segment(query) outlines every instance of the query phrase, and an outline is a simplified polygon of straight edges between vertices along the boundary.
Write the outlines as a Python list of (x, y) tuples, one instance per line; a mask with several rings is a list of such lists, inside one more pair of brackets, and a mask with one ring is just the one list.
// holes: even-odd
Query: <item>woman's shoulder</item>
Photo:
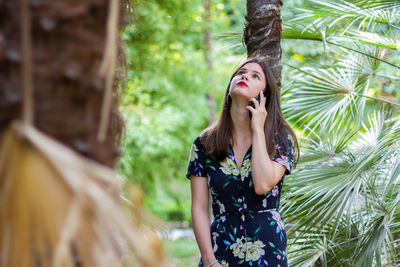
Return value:
[(293, 138), (291, 134), (290, 133), (280, 132), (275, 134), (276, 153), (279, 155), (284, 155), (288, 154), (293, 155), (294, 153), (294, 147)]
[(199, 149), (204, 150), (204, 146), (203, 146), (201, 138), (202, 138), (202, 133), (200, 133), (194, 138), (193, 145), (194, 145)]
[(207, 129), (202, 130), (196, 137), (194, 141), (199, 145), (203, 147), (204, 149), (205, 145), (203, 144), (205, 144), (207, 140), (206, 140), (209, 136), (210, 132), (210, 128), (205, 128)]

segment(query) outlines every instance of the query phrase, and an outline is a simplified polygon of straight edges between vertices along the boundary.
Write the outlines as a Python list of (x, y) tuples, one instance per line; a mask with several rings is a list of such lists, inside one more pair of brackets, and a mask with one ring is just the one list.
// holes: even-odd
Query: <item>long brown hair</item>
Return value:
[(299, 157), (299, 150), (296, 135), (284, 118), (281, 110), (280, 101), (280, 90), (277, 86), (271, 70), (264, 61), (259, 58), (249, 58), (236, 69), (231, 78), (226, 90), (221, 113), (217, 122), (203, 131), (200, 137), (200, 141), (212, 159), (220, 161), (226, 158), (229, 145), (228, 140), (233, 139), (232, 132), (233, 124), (230, 112), (231, 104), (228, 95), (231, 82), (233, 78), (242, 67), (248, 63), (258, 63), (263, 70), (266, 78), (266, 88), (268, 88), (270, 100), (266, 104), (267, 117), (264, 126), (264, 130), (267, 152), (271, 157), (275, 156), (276, 149), (275, 148), (279, 138), (282, 143), (288, 148), (289, 142), (287, 136), (290, 136), (295, 152), (294, 166), (297, 162)]

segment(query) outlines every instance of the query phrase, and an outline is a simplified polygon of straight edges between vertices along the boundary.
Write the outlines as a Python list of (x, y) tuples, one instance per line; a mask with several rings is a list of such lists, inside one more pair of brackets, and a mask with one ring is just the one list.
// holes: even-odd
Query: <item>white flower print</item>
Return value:
[(192, 162), (197, 159), (198, 159), (198, 155), (197, 153), (198, 149), (196, 145), (193, 142), (190, 153), (190, 159), (189, 157), (190, 162)]
[(240, 173), (235, 163), (231, 158), (227, 157), (224, 161), (220, 162), (221, 167), (220, 168), (222, 172), (228, 175), (232, 175), (231, 174), (236, 176)]
[(222, 267), (229, 267), (229, 263), (227, 263), (227, 262), (223, 260), (220, 264), (221, 264)]
[(216, 200), (217, 205), (218, 203), (219, 209), (219, 213), (221, 214), (225, 212), (225, 207), (223, 203), (222, 203), (218, 200)]
[(271, 213), (273, 218), (277, 223), (278, 227), (282, 230), (284, 230), (284, 224), (280, 215), (278, 211), (274, 210), (271, 210)]
[(267, 200), (265, 197), (262, 203), (262, 205), (265, 209), (267, 205)]
[(238, 259), (243, 259), (245, 256), (245, 248), (244, 246), (245, 242), (245, 238), (243, 235), (241, 238), (237, 238), (237, 241), (231, 245), (230, 244), (230, 249), (233, 250), (233, 254), (234, 256), (240, 258)]
[(240, 171), (241, 177), (242, 182), (249, 174), (251, 170), (251, 161), (250, 159), (246, 159), (242, 164)]
[(247, 261), (256, 261), (262, 256), (266, 253), (265, 252), (262, 248), (266, 245), (262, 243), (264, 242), (258, 240), (254, 242), (246, 241), (244, 236), (243, 236), (239, 238), (237, 238), (236, 243), (230, 245), (230, 249), (233, 250), (233, 254), (234, 256), (239, 258), (240, 259), (244, 259)]
[(248, 242), (247, 245), (246, 257), (246, 261), (256, 261), (262, 256), (266, 253), (265, 252), (262, 248), (266, 246), (259, 240), (254, 242)]

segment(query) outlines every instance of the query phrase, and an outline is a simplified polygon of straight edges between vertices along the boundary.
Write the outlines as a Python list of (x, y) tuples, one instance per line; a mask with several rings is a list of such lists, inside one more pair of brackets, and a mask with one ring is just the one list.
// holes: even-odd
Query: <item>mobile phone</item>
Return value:
[[(270, 98), (269, 95), (268, 88), (266, 88), (263, 90), (263, 94), (266, 98), (266, 106), (268, 106)], [(248, 105), (252, 107), (255, 108), (254, 104), (251, 100)], [(260, 95), (258, 94), (255, 99), (260, 103)], [(249, 115), (250, 119), (252, 118), (252, 114), (249, 110)]]

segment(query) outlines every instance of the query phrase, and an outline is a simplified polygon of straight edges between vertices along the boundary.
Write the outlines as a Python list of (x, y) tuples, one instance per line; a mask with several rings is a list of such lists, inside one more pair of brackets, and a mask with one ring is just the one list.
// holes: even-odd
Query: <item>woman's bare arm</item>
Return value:
[(253, 134), (252, 141), (253, 142), (252, 149), (252, 157), (251, 161), (252, 171), (252, 176), (254, 187), (256, 194), (261, 195), (266, 193), (270, 191), (281, 179), (285, 172), (285, 167), (282, 165), (273, 161), (271, 161), (266, 149), (264, 132), (260, 130), (261, 131), (253, 131), (252, 136)]
[[(212, 262), (216, 260), (216, 258), (212, 250), (212, 244), (210, 234), (210, 228), (208, 214), (208, 179), (205, 177), (200, 177), (191, 175), (191, 193), (192, 197), (191, 210), (192, 220), (194, 232), (200, 251), (202, 259), (203, 265), (205, 266)], [(218, 262), (212, 266), (219, 266)]]
[(266, 97), (260, 91), (260, 103), (254, 98), (250, 99), (254, 104), (254, 108), (249, 106), (245, 107), (252, 113), (251, 127), (252, 129), (252, 157), (251, 162), (252, 176), (255, 192), (256, 194), (261, 195), (269, 192), (280, 180), (284, 174), (286, 168), (280, 164), (270, 160), (266, 147), (264, 129), (265, 120), (267, 116), (267, 112), (265, 108)]

